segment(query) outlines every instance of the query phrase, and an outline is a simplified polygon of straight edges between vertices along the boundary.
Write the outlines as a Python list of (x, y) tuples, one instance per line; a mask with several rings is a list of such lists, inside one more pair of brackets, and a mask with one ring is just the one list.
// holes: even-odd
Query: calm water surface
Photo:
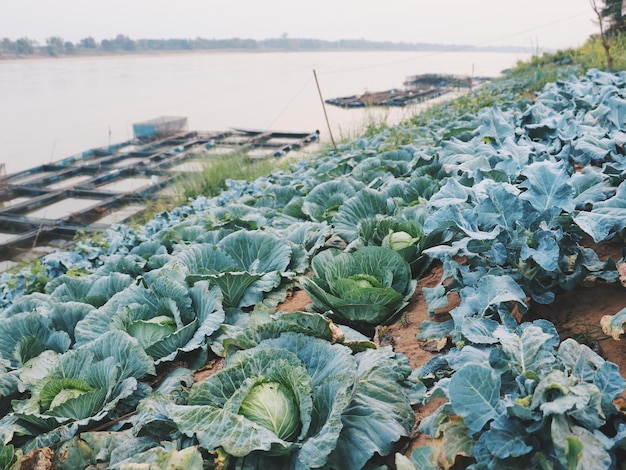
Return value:
[[(0, 163), (5, 163), (9, 174), (76, 154), (85, 150), (132, 139), (132, 123), (165, 115), (188, 116), (190, 130), (217, 131), (235, 127), (295, 131), (321, 131), (323, 140), (330, 140), (313, 74), (316, 69), (324, 99), (401, 87), (406, 76), (425, 73), (446, 73), (481, 76), (498, 76), (501, 71), (530, 56), (522, 53), (426, 52), (335, 52), (281, 53), (197, 53), (164, 55), (0, 61)], [(385, 120), (390, 125), (415, 113), (418, 107), (386, 109), (344, 109), (326, 106), (335, 140), (356, 136), (367, 122)]]

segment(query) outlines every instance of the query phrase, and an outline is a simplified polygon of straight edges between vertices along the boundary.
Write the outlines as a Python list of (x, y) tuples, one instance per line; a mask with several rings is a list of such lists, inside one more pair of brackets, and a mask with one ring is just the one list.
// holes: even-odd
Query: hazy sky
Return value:
[(121, 33), (134, 38), (230, 38), (235, 37), (261, 39), (277, 37), (284, 33), (291, 37), (329, 39), (364, 39), (382, 41), (424, 42), (477, 45), (515, 45), (527, 47), (532, 52), (580, 45), (591, 34), (596, 33), (598, 29), (588, 0), (317, 0), (313, 1), (291, 0), (0, 0), (0, 36), (14, 40), (25, 36), (43, 43), (48, 36), (59, 36), (73, 42), (92, 35), (96, 40), (112, 38)]

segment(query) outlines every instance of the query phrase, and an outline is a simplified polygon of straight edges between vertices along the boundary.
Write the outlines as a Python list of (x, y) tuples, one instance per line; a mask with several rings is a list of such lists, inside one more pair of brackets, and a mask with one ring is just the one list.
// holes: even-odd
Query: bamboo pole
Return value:
[(326, 110), (325, 104), (319, 84), (317, 76), (315, 69), (313, 69), (313, 72), (316, 84), (322, 105), (323, 110), (329, 133), (334, 149), (337, 150), (337, 146), (334, 139), (330, 125)]

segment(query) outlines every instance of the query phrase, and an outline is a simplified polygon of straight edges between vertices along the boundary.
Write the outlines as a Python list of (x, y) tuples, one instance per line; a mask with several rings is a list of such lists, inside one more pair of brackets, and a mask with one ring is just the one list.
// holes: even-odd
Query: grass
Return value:
[(373, 111), (367, 114), (363, 123), (361, 131), (359, 134), (360, 137), (372, 137), (380, 133), (389, 128), (388, 121), (389, 115), (389, 111), (387, 110), (383, 113), (377, 113)]
[(227, 188), (226, 181), (230, 179), (250, 181), (269, 174), (274, 170), (286, 167), (294, 158), (284, 158), (276, 159), (272, 157), (255, 160), (248, 157), (247, 152), (243, 149), (234, 149), (232, 153), (222, 154), (213, 154), (203, 151), (190, 157), (203, 163), (201, 172), (186, 172), (177, 179), (169, 189), (168, 196), (147, 201), (146, 208), (139, 220), (134, 220), (135, 223), (144, 223), (151, 219), (156, 214), (165, 210), (169, 210), (184, 203), (188, 200), (201, 196), (209, 198), (217, 196)]
[(244, 151), (235, 150), (233, 153), (212, 155), (206, 159), (201, 172), (185, 174), (181, 181), (182, 191), (185, 199), (202, 195), (210, 198), (219, 195), (226, 187), (227, 179), (242, 180), (252, 180), (270, 173), (278, 165), (271, 159), (251, 160)]
[[(365, 112), (361, 121), (348, 129), (340, 127), (335, 131), (339, 134), (334, 136), (337, 144), (341, 143), (345, 144), (362, 137), (371, 137), (391, 127), (388, 122), (390, 113), (389, 109), (378, 106), (367, 106), (364, 108), (359, 108), (354, 112)], [(332, 149), (332, 144), (329, 145)]]
[(605, 334), (600, 326), (596, 324), (590, 324), (584, 321), (578, 321), (573, 326), (575, 332), (570, 335), (569, 337), (577, 341), (578, 343), (583, 344), (589, 347), (597, 353), (601, 355), (600, 341), (602, 341), (610, 338), (611, 337)]
[[(590, 39), (580, 48), (572, 52), (575, 56), (575, 60), (583, 69), (594, 68), (605, 70), (607, 66), (605, 53), (601, 43), (600, 37), (597, 36)], [(623, 33), (615, 36), (611, 40), (611, 53), (613, 57), (613, 72), (626, 70), (626, 34)]]

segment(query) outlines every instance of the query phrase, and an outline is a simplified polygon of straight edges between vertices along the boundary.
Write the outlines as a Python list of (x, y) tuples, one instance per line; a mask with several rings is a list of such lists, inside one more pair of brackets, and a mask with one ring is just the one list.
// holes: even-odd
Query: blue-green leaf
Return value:
[(89, 343), (86, 348), (94, 353), (95, 356), (100, 360), (110, 356), (114, 357), (120, 365), (121, 369), (121, 373), (120, 380), (130, 377), (134, 377), (140, 379), (149, 374), (155, 375), (155, 368), (152, 359), (148, 356), (135, 339), (123, 332), (118, 330), (112, 330), (99, 338)]
[(479, 365), (470, 364), (455, 373), (450, 380), (449, 391), (450, 401), (456, 413), (464, 418), (466, 425), (472, 433), (477, 433), (482, 430), (485, 424), (499, 415), (497, 408), (500, 394), (500, 378), (491, 368)]
[(626, 227), (626, 212), (623, 207), (626, 207), (626, 182), (622, 182), (618, 188), (616, 194), (610, 199), (596, 203), (593, 207), (591, 211), (582, 211), (578, 212), (573, 215), (573, 220), (579, 227), (593, 238), (595, 242), (600, 242), (609, 238)]
[(522, 173), (527, 179), (519, 185), (522, 189), (526, 187), (527, 191), (521, 194), (519, 198), (530, 202), (533, 207), (540, 213), (553, 213), (559, 209), (569, 212), (575, 209), (576, 204), (574, 201), (575, 191), (570, 182), (570, 179), (562, 164), (558, 164), (547, 161), (542, 162), (536, 162), (528, 166)]
[(305, 197), (301, 210), (313, 220), (318, 221), (330, 221), (344, 202), (356, 194), (357, 182), (351, 179), (339, 178), (334, 180), (322, 183), (313, 188), (309, 194)]
[(370, 350), (357, 355), (358, 373), (351, 401), (342, 414), (343, 427), (337, 447), (329, 459), (338, 468), (362, 468), (374, 454), (387, 455), (391, 452), (393, 444), (404, 436), (408, 436), (414, 422), (414, 416), (408, 398), (403, 391), (402, 384), (410, 374), (411, 370), (406, 357), (395, 354), (390, 348)]

